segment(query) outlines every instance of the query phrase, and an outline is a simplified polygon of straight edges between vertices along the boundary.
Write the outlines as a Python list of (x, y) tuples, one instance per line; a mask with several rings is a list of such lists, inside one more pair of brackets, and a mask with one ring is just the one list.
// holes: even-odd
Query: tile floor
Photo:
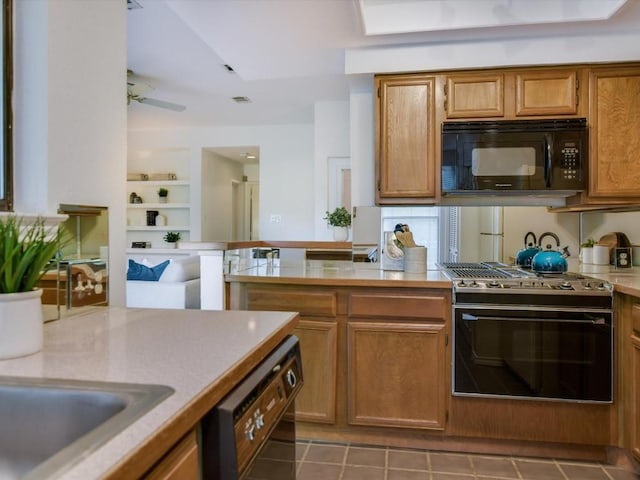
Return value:
[(640, 475), (618, 467), (596, 463), (575, 462), (563, 460), (520, 458), (505, 456), (475, 455), (413, 450), (322, 443), (310, 441), (298, 441), (296, 449), (298, 464), (298, 473), (297, 480), (514, 480), (633, 480), (640, 479)]

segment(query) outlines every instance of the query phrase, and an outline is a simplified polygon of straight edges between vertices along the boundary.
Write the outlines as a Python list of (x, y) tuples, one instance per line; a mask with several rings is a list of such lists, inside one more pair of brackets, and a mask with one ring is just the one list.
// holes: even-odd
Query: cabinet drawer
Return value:
[(335, 317), (337, 313), (337, 296), (335, 292), (299, 292), (278, 290), (256, 289), (248, 289), (247, 294), (247, 306), (249, 310), (286, 311), (293, 311), (298, 312), (302, 315), (317, 316)]
[(632, 327), (636, 335), (636, 336), (640, 337), (640, 302), (635, 302), (633, 303), (631, 316), (632, 320)]
[(350, 295), (349, 300), (349, 317), (405, 318), (426, 319), (446, 319), (451, 306), (446, 298), (441, 296), (378, 295), (374, 294), (363, 294), (355, 293)]

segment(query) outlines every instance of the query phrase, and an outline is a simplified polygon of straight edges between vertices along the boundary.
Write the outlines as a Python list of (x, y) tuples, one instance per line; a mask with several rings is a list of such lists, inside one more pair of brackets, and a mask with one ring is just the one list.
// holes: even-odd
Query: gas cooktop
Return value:
[(611, 295), (612, 285), (606, 282), (577, 273), (538, 273), (497, 262), (480, 262), (478, 263), (443, 263), (439, 265), (445, 274), (453, 281), (454, 291), (458, 292), (497, 293), (530, 293), (541, 294), (545, 293), (562, 294), (577, 294), (575, 293), (602, 295)]

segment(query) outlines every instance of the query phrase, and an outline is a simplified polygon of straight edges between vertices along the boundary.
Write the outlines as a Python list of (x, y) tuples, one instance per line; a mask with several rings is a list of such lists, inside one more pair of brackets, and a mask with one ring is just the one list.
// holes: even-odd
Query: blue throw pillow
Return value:
[(129, 260), (129, 266), (127, 272), (127, 280), (157, 281), (158, 281), (163, 272), (170, 262), (167, 260), (157, 265), (150, 267), (138, 263), (133, 260)]

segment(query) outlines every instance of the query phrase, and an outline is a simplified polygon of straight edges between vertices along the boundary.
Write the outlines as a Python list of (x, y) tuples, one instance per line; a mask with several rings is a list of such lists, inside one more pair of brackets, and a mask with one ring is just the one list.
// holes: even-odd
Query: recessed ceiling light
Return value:
[(242, 96), (236, 96), (231, 99), (238, 103), (249, 103), (252, 101), (248, 98), (250, 97)]
[(256, 156), (251, 154), (247, 154), (246, 157), (248, 159), (255, 159), (256, 157)]

